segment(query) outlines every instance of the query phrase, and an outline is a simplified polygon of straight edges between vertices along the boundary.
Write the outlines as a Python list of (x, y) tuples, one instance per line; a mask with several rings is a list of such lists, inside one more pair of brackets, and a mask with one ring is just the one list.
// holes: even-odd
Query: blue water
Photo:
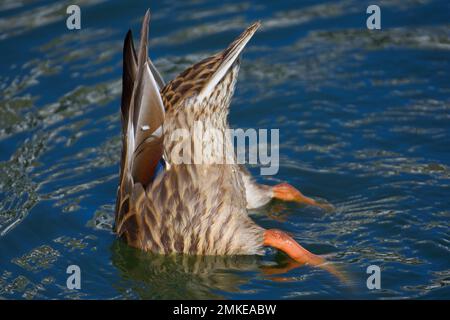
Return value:
[[(0, 299), (85, 298), (89, 299), (168, 298), (288, 299), (332, 298), (395, 299), (399, 298), (450, 299), (450, 6), (448, 1), (379, 1), (383, 30), (367, 31), (365, 10), (371, 1), (200, 1), (78, 1), (82, 12), (82, 30), (67, 30), (65, 9), (72, 1), (4, 1), (0, 5)], [(117, 240), (111, 230), (117, 184), (120, 143), (121, 50), (123, 38), (129, 27), (137, 37), (144, 12), (149, 5), (153, 13), (150, 28), (150, 54), (167, 81), (191, 64), (226, 47), (249, 23), (260, 19), (263, 25), (245, 50), (229, 123), (236, 128), (280, 128), (280, 172), (274, 177), (257, 177), (258, 181), (271, 184), (287, 180), (308, 195), (328, 200), (336, 206), (334, 213), (288, 203), (275, 202), (255, 212), (253, 217), (261, 226), (286, 230), (309, 250), (326, 256), (349, 275), (350, 282), (343, 283), (322, 269), (304, 267), (282, 271), (290, 260), (283, 254), (272, 251), (263, 257), (162, 257), (138, 252)], [(82, 268), (82, 290), (66, 289), (66, 268), (73, 263)], [(377, 264), (381, 270), (381, 290), (368, 290), (366, 267)], [(280, 274), (270, 275), (266, 268), (278, 268)]]

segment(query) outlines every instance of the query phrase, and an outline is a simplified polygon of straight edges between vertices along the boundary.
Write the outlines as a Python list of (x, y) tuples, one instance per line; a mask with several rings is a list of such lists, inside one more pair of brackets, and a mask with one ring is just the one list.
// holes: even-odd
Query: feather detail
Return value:
[(240, 55), (245, 46), (259, 27), (260, 23), (256, 22), (248, 28), (234, 41), (223, 51), (207, 58), (192, 66), (184, 71), (166, 85), (161, 92), (166, 110), (175, 109), (180, 105), (184, 104), (192, 97), (196, 96), (199, 101), (204, 98), (211, 96), (212, 91), (216, 89), (218, 84), (229, 72), (232, 66), (237, 62)]
[(223, 51), (220, 63), (217, 67), (215, 71), (205, 84), (203, 88), (200, 92), (197, 97), (199, 101), (203, 100), (205, 97), (209, 97), (214, 89), (227, 73), (230, 68), (240, 55), (240, 54), (245, 47), (256, 31), (260, 26), (260, 22), (256, 22), (248, 28), (234, 41), (230, 45), (227, 49)]
[(164, 88), (165, 84), (165, 82), (162, 77), (161, 75), (155, 66), (152, 62), (150, 58), (148, 58), (148, 64), (151, 72), (153, 76), (154, 77), (160, 91)]
[[(121, 112), (123, 123), (126, 124), (128, 120), (129, 109), (132, 93), (137, 71), (137, 60), (131, 30), (129, 30), (126, 35), (124, 42), (123, 55), (123, 64), (122, 87)], [(123, 127), (126, 133), (126, 125)]]
[(164, 108), (159, 90), (159, 87), (151, 71), (148, 56), (148, 35), (149, 11), (147, 11), (142, 24), (141, 37), (138, 58), (138, 67), (137, 78), (134, 86), (133, 93), (134, 113), (132, 117), (133, 121), (134, 137), (134, 144), (132, 159), (132, 175), (134, 183), (139, 182), (145, 186), (149, 183), (154, 174), (156, 167), (162, 156), (163, 150), (162, 128), (164, 120)]
[[(148, 25), (150, 17), (148, 10), (142, 22), (140, 45), (139, 51), (137, 57), (137, 64), (136, 71), (133, 71), (136, 60), (136, 56), (131, 36), (131, 33), (127, 34), (124, 51), (124, 70), (129, 74), (125, 77), (128, 83), (124, 83), (124, 88), (129, 89), (134, 74), (133, 88), (130, 100), (129, 106), (125, 105), (122, 110), (129, 112), (124, 118), (127, 120), (126, 125), (125, 158), (123, 161), (124, 170), (128, 169), (131, 175), (132, 183), (140, 183), (145, 186), (149, 183), (154, 174), (155, 169), (162, 156), (162, 127), (164, 120), (164, 110), (158, 84), (150, 68), (151, 63), (148, 58)], [(128, 94), (124, 94), (123, 99), (127, 102)]]
[[(124, 172), (120, 182), (117, 201), (115, 227), (116, 233), (131, 246), (157, 253), (177, 253), (211, 255), (262, 254), (264, 230), (253, 222), (247, 214), (244, 184), (236, 166), (183, 164), (170, 163), (170, 159), (162, 157), (163, 153), (174, 151), (163, 139), (169, 140), (170, 134), (179, 128), (190, 129), (197, 116), (207, 120), (221, 120), (215, 124), (223, 130), (227, 127), (226, 116), (238, 74), (240, 53), (259, 25), (255, 23), (225, 50), (192, 66), (166, 85), (147, 55), (147, 46), (149, 14), (147, 11), (142, 26), (139, 52), (136, 56), (133, 51), (131, 35), (127, 36), (123, 57), (129, 59), (125, 70), (126, 88), (132, 87), (131, 97), (124, 93), (122, 110), (127, 111), (124, 141), (125, 154), (122, 165)], [(198, 100), (199, 93), (205, 95), (202, 101)], [(191, 112), (191, 106), (195, 107), (195, 112)], [(164, 170), (164, 174), (158, 174), (159, 170)]]

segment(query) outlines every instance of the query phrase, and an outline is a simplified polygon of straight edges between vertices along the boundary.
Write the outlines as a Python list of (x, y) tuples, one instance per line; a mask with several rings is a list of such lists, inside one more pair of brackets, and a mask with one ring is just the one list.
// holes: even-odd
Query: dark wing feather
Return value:
[(136, 53), (134, 47), (133, 39), (131, 30), (129, 30), (126, 35), (124, 42), (123, 53), (123, 62), (122, 85), (121, 114), (122, 114), (122, 127), (126, 133), (126, 126), (128, 119), (129, 108), (135, 79), (137, 71), (137, 62)]
[[(138, 66), (138, 61), (132, 35), (132, 31), (130, 29), (126, 35), (124, 42), (123, 53), (123, 63), (122, 86), (121, 113), (122, 121), (123, 144), (121, 161), (120, 180), (121, 182), (124, 170), (125, 159), (127, 152), (127, 146), (126, 139), (128, 124), (128, 117), (130, 110), (130, 106), (134, 85), (136, 79)], [(162, 77), (152, 62), (150, 58), (147, 58), (149, 68), (158, 86), (158, 90), (160, 90), (166, 85)], [(141, 144), (137, 152), (139, 155), (139, 161), (146, 160), (140, 157), (146, 144)], [(149, 170), (145, 169), (145, 171), (153, 172), (152, 168), (148, 168)], [(137, 165), (136, 168), (141, 168), (142, 166)], [(158, 150), (155, 155), (161, 153)], [(160, 116), (157, 121), (161, 121)]]
[(136, 81), (134, 85), (132, 101), (134, 105), (133, 114), (134, 146), (132, 158), (132, 175), (134, 183), (139, 182), (145, 186), (150, 182), (154, 174), (155, 169), (162, 156), (163, 150), (162, 126), (164, 121), (164, 109), (158, 85), (150, 69), (150, 65), (148, 57), (148, 31), (149, 13), (147, 10), (142, 26), (141, 33), (140, 46), (138, 56), (138, 67)]
[[(136, 79), (138, 61), (133, 40), (132, 32), (133, 31), (129, 30), (126, 35), (124, 42), (123, 53), (123, 62), (122, 85), (122, 89), (121, 112), (123, 117), (127, 120), (128, 112), (135, 79)], [(161, 75), (149, 57), (148, 62), (150, 70), (152, 73), (160, 90), (166, 85)]]
[(122, 103), (121, 107), (122, 119), (123, 142), (119, 188), (117, 198), (117, 213), (116, 222), (121, 219), (122, 205), (129, 203), (128, 198), (132, 192), (134, 184), (139, 183), (145, 186), (149, 183), (162, 156), (162, 127), (164, 120), (164, 111), (157, 81), (164, 82), (158, 72), (157, 79), (150, 70), (151, 62), (147, 57), (148, 39), (148, 26), (150, 15), (148, 10), (142, 24), (139, 56), (135, 51), (131, 31), (125, 36), (123, 55), (123, 66)]
[(137, 70), (137, 64), (136, 53), (135, 53), (131, 30), (129, 30), (126, 35), (124, 42), (123, 53), (122, 93), (121, 102), (122, 143), (122, 147), (119, 180), (119, 186), (117, 191), (115, 224), (114, 229), (117, 229), (117, 223), (123, 220), (123, 217), (129, 209), (129, 200), (127, 197), (132, 185), (132, 180), (127, 169), (128, 139), (128, 120), (130, 108), (130, 104)]

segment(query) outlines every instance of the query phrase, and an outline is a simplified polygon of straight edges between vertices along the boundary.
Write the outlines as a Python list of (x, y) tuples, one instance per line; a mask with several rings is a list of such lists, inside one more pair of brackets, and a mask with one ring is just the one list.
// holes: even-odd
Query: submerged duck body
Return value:
[[(282, 250), (298, 262), (318, 265), (324, 263), (323, 259), (307, 251), (286, 234), (278, 230), (267, 230), (257, 225), (248, 215), (247, 209), (262, 206), (274, 198), (318, 205), (314, 200), (304, 196), (296, 189), (287, 184), (281, 184), (273, 187), (257, 184), (245, 168), (236, 164), (223, 164), (222, 157), (235, 157), (234, 153), (211, 153), (208, 164), (195, 164), (195, 156), (206, 146), (218, 149), (232, 145), (228, 137), (223, 141), (214, 137), (200, 141), (193, 135), (181, 136), (175, 139), (173, 134), (181, 129), (190, 129), (196, 121), (206, 123), (223, 133), (228, 127), (227, 116), (240, 65), (240, 53), (258, 28), (260, 23), (253, 24), (223, 51), (194, 65), (166, 84), (148, 57), (147, 40), (149, 16), (147, 11), (142, 26), (139, 53), (135, 52), (130, 30), (125, 40), (124, 49), (122, 108), (123, 145), (115, 222), (115, 232), (131, 246), (147, 251), (164, 254), (177, 253), (200, 255), (251, 255), (264, 253), (263, 246), (269, 246)], [(182, 163), (174, 158), (177, 150), (187, 144), (193, 147)]]

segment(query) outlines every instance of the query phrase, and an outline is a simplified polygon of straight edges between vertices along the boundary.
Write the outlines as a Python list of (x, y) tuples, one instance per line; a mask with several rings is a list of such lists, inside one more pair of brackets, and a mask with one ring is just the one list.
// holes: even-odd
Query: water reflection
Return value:
[[(165, 256), (146, 253), (129, 247), (117, 239), (112, 247), (112, 263), (120, 272), (121, 278), (126, 280), (126, 286), (116, 288), (123, 293), (130, 289), (142, 299), (215, 299), (224, 298), (220, 291), (229, 292), (239, 292), (241, 286), (249, 281), (249, 274), (254, 276), (260, 273), (260, 258), (253, 256), (195, 256), (177, 255)], [(243, 278), (243, 274), (248, 275)]]

